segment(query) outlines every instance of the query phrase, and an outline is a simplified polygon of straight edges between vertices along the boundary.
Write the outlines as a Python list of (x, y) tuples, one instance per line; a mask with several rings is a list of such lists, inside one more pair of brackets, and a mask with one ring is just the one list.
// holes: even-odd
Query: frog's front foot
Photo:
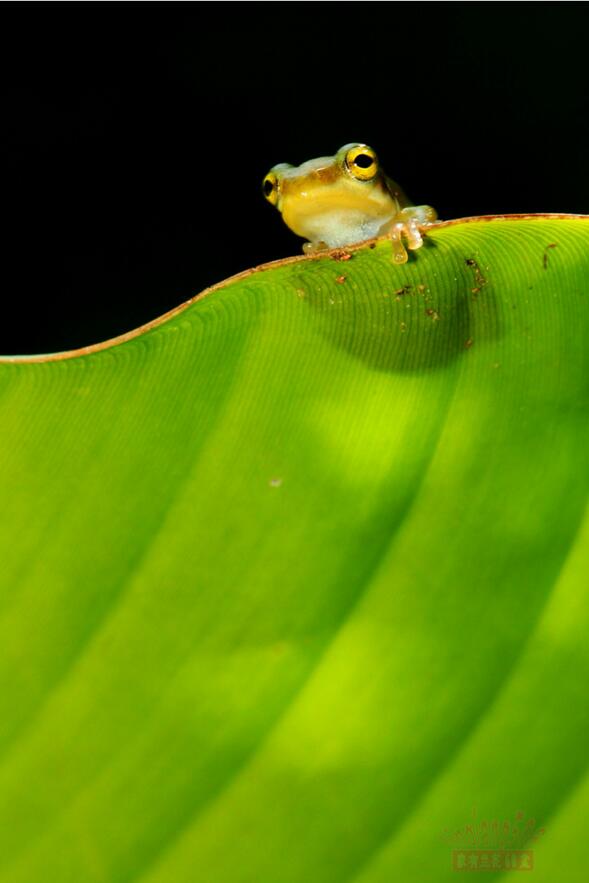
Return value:
[(317, 241), (313, 242), (305, 242), (302, 247), (303, 251), (305, 255), (311, 255), (323, 252), (329, 250), (329, 246), (323, 241)]
[(393, 262), (401, 264), (407, 262), (408, 254), (403, 240), (407, 240), (407, 248), (414, 251), (423, 245), (422, 230), (431, 224), (437, 217), (435, 210), (429, 206), (411, 206), (398, 212), (392, 220), (387, 223), (380, 232), (389, 235), (391, 239), (393, 255)]

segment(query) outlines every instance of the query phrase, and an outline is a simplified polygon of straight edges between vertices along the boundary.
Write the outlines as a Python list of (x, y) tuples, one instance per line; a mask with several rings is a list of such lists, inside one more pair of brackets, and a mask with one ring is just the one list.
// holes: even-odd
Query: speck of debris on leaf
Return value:
[(558, 247), (558, 243), (550, 243), (545, 247), (543, 257), (543, 269), (547, 271), (548, 265), (549, 250)]
[(297, 296), (300, 298), (304, 298), (306, 297), (306, 293), (304, 289), (300, 288), (297, 288), (296, 291)]
[(411, 285), (404, 285), (393, 292), (397, 300), (400, 300), (403, 296), (407, 294), (411, 291), (412, 287)]
[(405, 332), (407, 328), (407, 326), (405, 322), (401, 322), (399, 327), (400, 327), (401, 332)]
[(426, 309), (426, 315), (432, 319), (432, 321), (439, 321), (440, 317), (439, 313), (435, 310), (431, 308), (427, 308), (429, 309)]
[(467, 258), (465, 261), (466, 266), (474, 271), (474, 277), (475, 285), (470, 292), (476, 296), (487, 283), (488, 281), (483, 275), (477, 261), (473, 258)]
[(340, 284), (341, 284), (345, 283), (346, 279), (346, 276), (342, 275), (339, 276), (335, 278), (337, 279), (335, 281)]
[(283, 482), (282, 478), (275, 477), (275, 478), (270, 479), (269, 484), (270, 487), (275, 488), (281, 487)]
[(347, 261), (351, 260), (352, 256), (350, 253), (343, 251), (337, 251), (332, 254), (332, 259), (338, 261)]
[(473, 342), (472, 338), (470, 338), (465, 341), (464, 345), (466, 349), (470, 349), (472, 347), (473, 343)]

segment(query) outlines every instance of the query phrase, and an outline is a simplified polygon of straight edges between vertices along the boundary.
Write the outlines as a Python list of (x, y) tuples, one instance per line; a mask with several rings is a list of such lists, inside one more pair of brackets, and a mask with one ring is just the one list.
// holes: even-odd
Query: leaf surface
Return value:
[(0, 541), (0, 882), (5, 883), (367, 883), (451, 881), (453, 850), (465, 844), (472, 819), (547, 826), (535, 849), (535, 883), (586, 881), (589, 867), (582, 843), (589, 806), (587, 729), (589, 521), (587, 515), (589, 428), (589, 220), (538, 216), (439, 224), (406, 266), (394, 266), (387, 242), (319, 258), (288, 261), (236, 277), (135, 334), (77, 353), (0, 363)]

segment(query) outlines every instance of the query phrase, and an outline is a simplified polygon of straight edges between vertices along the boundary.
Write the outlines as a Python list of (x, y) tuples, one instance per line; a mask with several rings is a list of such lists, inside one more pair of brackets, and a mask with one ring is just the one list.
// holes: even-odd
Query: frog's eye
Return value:
[(347, 168), (351, 175), (357, 179), (364, 181), (368, 181), (372, 179), (376, 176), (378, 169), (378, 161), (375, 152), (369, 147), (365, 145), (358, 145), (349, 149), (345, 156), (345, 163)]
[(271, 204), (275, 205), (278, 198), (278, 180), (276, 175), (272, 172), (270, 172), (265, 177), (262, 184), (262, 188), (264, 196)]

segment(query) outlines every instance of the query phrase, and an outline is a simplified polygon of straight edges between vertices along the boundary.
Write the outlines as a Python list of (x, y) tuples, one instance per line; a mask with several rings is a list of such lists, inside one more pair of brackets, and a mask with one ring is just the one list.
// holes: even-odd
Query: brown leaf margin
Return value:
[[(339, 248), (313, 255), (296, 255), (265, 263), (242, 271), (209, 287), (166, 313), (132, 330), (102, 342), (71, 350), (49, 354), (18, 356), (0, 356), (0, 364), (21, 364), (60, 361), (97, 353), (129, 341), (167, 322), (188, 308), (195, 302), (233, 283), (266, 270), (301, 262), (313, 261), (336, 257), (344, 251), (350, 253), (361, 249), (373, 247), (376, 242), (385, 241), (388, 237), (385, 236), (348, 246), (344, 249)], [(534, 213), (530, 214), (503, 214), (476, 216), (435, 222), (427, 228), (436, 230), (465, 223), (499, 222), (506, 220), (584, 220), (589, 222), (589, 214), (553, 213)]]

